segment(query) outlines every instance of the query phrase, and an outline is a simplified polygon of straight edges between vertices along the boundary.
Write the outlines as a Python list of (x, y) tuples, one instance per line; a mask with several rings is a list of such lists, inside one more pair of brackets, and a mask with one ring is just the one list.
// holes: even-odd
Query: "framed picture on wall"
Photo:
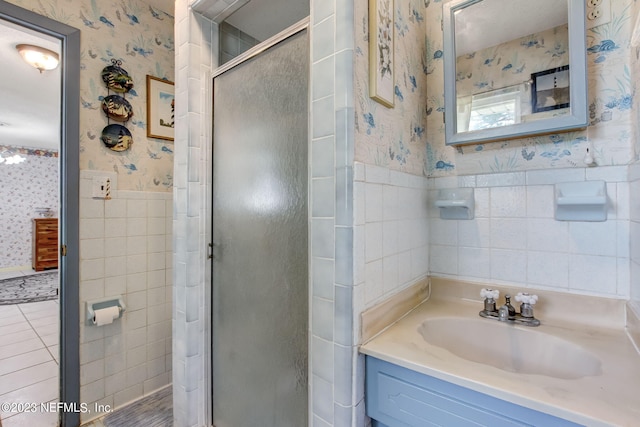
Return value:
[(146, 75), (147, 101), (147, 137), (155, 138), (172, 141), (174, 140), (174, 124), (175, 96), (174, 83), (154, 76)]
[(370, 74), (369, 79), (370, 93), (370, 97), (380, 103), (390, 108), (394, 107), (394, 0), (369, 0), (369, 68)]
[(530, 74), (532, 83), (531, 89), (532, 111), (534, 113), (570, 107), (570, 94), (569, 65)]

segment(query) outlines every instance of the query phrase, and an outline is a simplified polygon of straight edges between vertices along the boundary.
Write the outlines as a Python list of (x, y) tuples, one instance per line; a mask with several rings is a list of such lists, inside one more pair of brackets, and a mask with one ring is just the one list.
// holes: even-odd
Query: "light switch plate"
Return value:
[(610, 0), (586, 0), (586, 28), (588, 29), (593, 28), (597, 26), (605, 24), (610, 22), (611, 18), (611, 5)]
[(92, 184), (92, 197), (96, 198), (109, 199), (111, 198), (111, 182), (109, 177), (94, 176)]

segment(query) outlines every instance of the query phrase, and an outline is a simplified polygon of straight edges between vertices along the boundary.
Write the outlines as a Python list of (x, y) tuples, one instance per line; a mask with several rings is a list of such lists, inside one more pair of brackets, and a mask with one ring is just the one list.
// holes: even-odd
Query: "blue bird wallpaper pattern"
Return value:
[[(355, 38), (355, 160), (417, 175), (440, 176), (572, 167), (583, 167), (582, 160), (588, 146), (598, 165), (621, 165), (636, 161), (640, 150), (636, 141), (636, 84), (633, 77), (637, 72), (640, 53), (629, 45), (637, 11), (637, 1), (611, 0), (611, 22), (586, 31), (589, 90), (589, 127), (581, 131), (465, 146), (461, 148), (447, 147), (444, 142), (443, 37), (441, 26), (443, 0), (399, 0), (395, 2), (396, 66), (395, 108), (389, 110), (368, 97), (368, 32), (367, 1), (356, 2), (354, 12), (357, 23)], [(148, 74), (174, 81), (174, 60), (173, 11), (162, 10), (155, 4), (141, 0), (9, 0), (17, 5), (81, 29), (82, 66), (81, 75), (81, 169), (115, 170), (121, 177), (119, 184), (123, 190), (172, 191), (173, 146), (163, 141), (146, 138), (146, 114), (144, 78)], [(136, 83), (128, 95), (134, 112), (129, 127), (136, 142), (126, 154), (116, 156), (100, 144), (98, 135), (107, 122), (97, 111), (107, 93), (100, 81), (100, 72), (113, 58), (121, 59)], [(507, 58), (499, 61), (495, 58), (486, 65), (518, 74), (522, 65)], [(563, 47), (551, 43), (543, 49), (551, 56), (561, 54)]]
[[(175, 44), (174, 39), (174, 10), (161, 10), (156, 2), (132, 0), (8, 0), (13, 4), (79, 29), (81, 33), (80, 126), (80, 169), (114, 171), (118, 174), (118, 188), (124, 190), (170, 192), (173, 185), (173, 144), (166, 141), (146, 137), (146, 74), (174, 81)], [(107, 124), (107, 118), (101, 111), (102, 100), (109, 94), (101, 78), (101, 71), (107, 66), (112, 64), (112, 59), (120, 60), (135, 84), (126, 96), (131, 105), (133, 116), (126, 126), (131, 131), (134, 143), (129, 151), (116, 153), (104, 146), (100, 141), (100, 133)], [(164, 1), (168, 6), (174, 3)]]
[[(367, 17), (366, 2), (356, 2), (356, 48), (355, 103), (356, 133), (355, 159), (359, 161), (413, 174), (433, 177), (573, 167), (586, 167), (582, 161), (588, 147), (599, 165), (624, 165), (637, 160), (640, 149), (635, 136), (637, 129), (636, 85), (633, 76), (637, 75), (640, 59), (639, 48), (629, 46), (638, 7), (637, 1), (611, 0), (611, 22), (587, 30), (586, 39), (588, 78), (589, 126), (586, 130), (457, 147), (446, 147), (444, 133), (444, 90), (442, 12), (443, 0), (398, 0), (396, 4), (395, 36), (397, 41), (395, 56), (396, 70), (395, 109), (388, 109), (368, 99), (367, 66)], [(527, 73), (524, 62), (506, 52), (499, 56), (487, 56), (481, 64), (485, 68), (516, 75)], [(553, 37), (539, 38), (533, 36), (523, 42), (547, 56), (549, 63), (565, 54), (566, 47)]]
[[(444, 95), (443, 91), (444, 79), (442, 59), (433, 57), (429, 63), (428, 88), (428, 113), (425, 173), (429, 176), (461, 175), (586, 166), (582, 161), (589, 147), (598, 165), (624, 165), (637, 160), (638, 156), (634, 135), (636, 131), (634, 98), (636, 85), (632, 78), (632, 70), (637, 68), (638, 58), (629, 45), (636, 13), (636, 1), (611, 0), (611, 22), (587, 30), (588, 106), (590, 121), (588, 128), (580, 131), (464, 146), (456, 148), (445, 146), (443, 114)], [(434, 52), (443, 47), (443, 34), (440, 26), (443, 0), (427, 0), (427, 45)], [(551, 59), (564, 54), (565, 47), (548, 38), (544, 39), (532, 37), (529, 41), (539, 52), (543, 52)], [(513, 61), (513, 57), (505, 56), (490, 58), (485, 67), (501, 67), (516, 74), (526, 64)]]
[(417, 175), (423, 175), (425, 160), (427, 101), (427, 70), (430, 64), (427, 55), (441, 56), (442, 52), (431, 52), (425, 42), (425, 0), (395, 0), (395, 35), (394, 70), (395, 76), (394, 99), (394, 108), (388, 108), (369, 98), (368, 69), (368, 10), (366, 1), (355, 2), (356, 21), (362, 24), (356, 26), (355, 69), (355, 161), (374, 164)]

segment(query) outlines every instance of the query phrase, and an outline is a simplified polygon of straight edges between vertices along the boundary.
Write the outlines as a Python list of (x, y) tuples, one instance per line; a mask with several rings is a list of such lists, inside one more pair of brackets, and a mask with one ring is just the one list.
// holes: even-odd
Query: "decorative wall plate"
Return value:
[(112, 59), (112, 65), (108, 66), (103, 69), (101, 74), (103, 80), (109, 89), (119, 93), (127, 93), (133, 86), (133, 81), (126, 70), (125, 70), (119, 66), (123, 63), (120, 60)]
[(126, 99), (121, 96), (117, 95), (109, 95), (103, 99), (102, 104), (102, 109), (107, 116), (112, 119), (117, 121), (124, 122), (128, 121), (133, 115), (132, 108), (130, 104)]
[(103, 129), (101, 137), (102, 142), (111, 150), (120, 152), (128, 150), (131, 146), (133, 142), (131, 132), (125, 127), (119, 124), (110, 124)]

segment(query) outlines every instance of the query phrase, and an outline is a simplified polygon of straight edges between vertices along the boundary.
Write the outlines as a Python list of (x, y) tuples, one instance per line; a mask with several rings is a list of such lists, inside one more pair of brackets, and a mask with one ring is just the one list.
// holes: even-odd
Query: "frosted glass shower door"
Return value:
[(212, 323), (213, 419), (215, 427), (303, 427), (307, 425), (308, 233), (307, 191), (308, 101), (309, 51), (306, 29), (214, 79), (213, 166), (213, 220)]

